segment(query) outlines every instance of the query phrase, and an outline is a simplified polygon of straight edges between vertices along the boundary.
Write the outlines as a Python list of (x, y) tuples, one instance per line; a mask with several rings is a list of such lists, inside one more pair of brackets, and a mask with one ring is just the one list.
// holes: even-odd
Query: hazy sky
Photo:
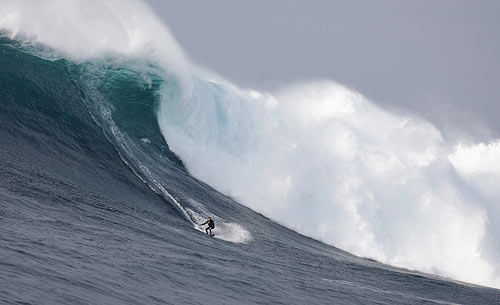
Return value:
[[(271, 88), (298, 81), (317, 79), (330, 79), (355, 89), (373, 101), (386, 107), (404, 108), (428, 118), (443, 130), (460, 128), (480, 138), (500, 137), (500, 1), (421, 0), (417, 1), (403, 1), (265, 0), (240, 1), (230, 0), (146, 0), (163, 19), (193, 62), (216, 72), (238, 85), (255, 88)], [(479, 122), (483, 122), (494, 134), (484, 134)]]

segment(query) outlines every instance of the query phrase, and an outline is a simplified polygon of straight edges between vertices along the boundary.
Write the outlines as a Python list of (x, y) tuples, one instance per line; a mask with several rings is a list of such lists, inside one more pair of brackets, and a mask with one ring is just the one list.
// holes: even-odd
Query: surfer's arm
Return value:
[(209, 222), (207, 221), (201, 224), (200, 225), (200, 226), (203, 225), (207, 224)]

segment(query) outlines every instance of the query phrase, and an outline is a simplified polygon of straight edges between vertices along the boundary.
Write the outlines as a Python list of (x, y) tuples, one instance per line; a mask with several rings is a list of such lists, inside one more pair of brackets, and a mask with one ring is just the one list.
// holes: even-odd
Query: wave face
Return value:
[[(45, 162), (52, 164), (60, 158), (62, 167), (53, 169), (56, 176), (64, 166), (78, 169), (67, 178), (98, 197), (89, 204), (99, 206), (99, 196), (125, 198), (108, 209), (135, 210), (134, 202), (154, 202), (140, 207), (146, 215), (167, 213), (174, 223), (173, 235), (186, 225), (201, 230), (197, 225), (205, 215), (214, 215), (220, 233), (216, 237), (242, 248), (275, 231), (264, 220), (213, 190), (210, 186), (250, 208), (295, 231), (360, 256), (372, 258), (393, 265), (441, 275), (476, 284), (500, 287), (500, 226), (494, 221), (500, 217), (498, 181), (500, 158), (499, 141), (492, 139), (491, 143), (449, 143), (432, 124), (411, 114), (398, 114), (382, 109), (358, 93), (331, 81), (317, 81), (294, 85), (275, 92), (259, 92), (240, 89), (195, 67), (187, 61), (169, 32), (144, 5), (135, 1), (1, 1), (0, 28), (4, 30), (2, 45), (3, 92), (2, 117), (6, 140), (21, 134), (37, 143), (35, 147), (42, 147), (53, 158)], [(23, 96), (21, 91), (8, 91), (12, 83), (29, 84), (39, 96)], [(150, 197), (157, 195), (170, 204), (166, 212)], [(252, 233), (244, 223), (251, 224), (265, 232)], [(64, 19), (51, 18), (49, 12), (58, 12)], [(50, 193), (60, 193), (55, 182)], [(38, 155), (33, 163), (44, 163)], [(16, 57), (24, 60), (18, 65)]]

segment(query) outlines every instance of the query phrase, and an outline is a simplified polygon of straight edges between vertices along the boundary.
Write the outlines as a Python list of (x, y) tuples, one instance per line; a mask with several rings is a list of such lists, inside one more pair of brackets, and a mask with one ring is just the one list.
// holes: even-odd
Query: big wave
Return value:
[[(81, 1), (77, 0), (19, 1), (1, 0), (0, 26), (11, 38), (22, 42), (27, 49), (49, 59), (65, 58), (79, 64), (78, 80), (92, 98), (93, 115), (120, 148), (125, 160), (156, 191), (165, 195), (194, 223), (205, 208), (200, 203), (179, 202), (161, 185), (162, 171), (168, 165), (153, 157), (162, 147), (148, 148), (152, 140), (141, 132), (142, 125), (133, 128), (143, 143), (130, 141), (121, 124), (111, 113), (117, 106), (108, 104), (103, 89), (113, 85), (113, 77), (105, 77), (110, 66), (119, 73), (114, 75), (132, 74), (144, 86), (157, 86), (159, 104), (156, 118), (168, 145), (182, 160), (191, 174), (247, 206), (296, 231), (361, 256), (373, 258), (393, 265), (424, 271), (478, 284), (500, 287), (500, 226), (494, 221), (500, 217), (498, 180), (500, 176), (500, 140), (496, 139), (483, 143), (468, 140), (450, 141), (432, 124), (411, 113), (396, 113), (383, 109), (356, 91), (329, 80), (302, 82), (269, 93), (242, 89), (191, 64), (168, 30), (145, 5), (138, 1)], [(237, 227), (236, 242), (248, 242), (248, 234)]]

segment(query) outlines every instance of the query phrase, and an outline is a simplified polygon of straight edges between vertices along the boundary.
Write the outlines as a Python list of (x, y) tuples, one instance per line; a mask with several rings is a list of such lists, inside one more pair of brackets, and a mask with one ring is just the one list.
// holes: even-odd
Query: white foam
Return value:
[(500, 236), (488, 223), (488, 219), (500, 215), (484, 206), (479, 198), (458, 184), (448, 158), (451, 145), (444, 141), (439, 131), (429, 123), (413, 115), (397, 115), (381, 109), (358, 93), (330, 81), (311, 82), (288, 87), (272, 94), (241, 91), (204, 81), (195, 81), (191, 97), (183, 101), (164, 100), (160, 112), (159, 123), (170, 146), (186, 163), (189, 170), (197, 177), (252, 208), (297, 231), (364, 257), (370, 257), (395, 265), (443, 275), (465, 281), (500, 287), (499, 260), (495, 260), (494, 247), (485, 245), (485, 240), (493, 241)]
[(482, 193), (485, 202), (494, 207), (500, 209), (500, 189), (499, 185), (500, 177), (500, 139), (489, 143), (484, 143), (472, 144), (468, 146), (461, 143), (456, 146), (454, 151), (449, 157), (450, 162), (459, 174), (462, 177), (467, 181), (468, 185), (473, 186), (478, 192)]
[(7, 31), (11, 37), (32, 43), (38, 43), (53, 49), (51, 56), (68, 58), (75, 61), (82, 61), (101, 56), (118, 54), (132, 56), (137, 56), (141, 55), (164, 66), (186, 81), (186, 68), (188, 64), (181, 49), (167, 28), (163, 25), (149, 8), (140, 1), (132, 0), (121, 1), (117, 0), (46, 0), (42, 1), (34, 0), (0, 0), (0, 29)]
[(480, 174), (487, 174), (496, 175), (500, 174), (500, 139), (487, 144), (483, 143), (475, 144), (468, 146), (461, 144), (457, 145), (454, 153), (450, 155), (450, 160), (454, 166), (460, 173), (462, 175), (468, 178)]

